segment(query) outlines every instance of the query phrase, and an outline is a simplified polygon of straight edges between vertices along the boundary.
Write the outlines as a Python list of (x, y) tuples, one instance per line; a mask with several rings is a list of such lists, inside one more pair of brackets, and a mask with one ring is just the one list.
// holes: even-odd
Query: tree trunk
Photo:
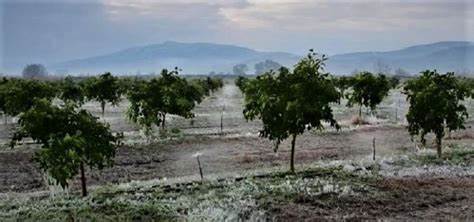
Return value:
[(361, 118), (362, 114), (362, 105), (360, 105), (359, 108), (359, 118)]
[(104, 118), (105, 116), (105, 102), (101, 102), (102, 117)]
[(436, 140), (436, 146), (437, 150), (438, 158), (441, 158), (442, 156), (442, 137), (437, 137)]
[(166, 113), (162, 114), (162, 130), (166, 129), (165, 128), (166, 122), (166, 114), (164, 114)]
[(85, 197), (87, 196), (86, 179), (84, 169), (84, 165), (82, 161), (80, 165), (81, 180), (82, 192), (82, 196)]
[(291, 149), (290, 166), (290, 170), (293, 174), (295, 172), (294, 161), (295, 152), (295, 148), (296, 134), (293, 134), (293, 136), (291, 144)]

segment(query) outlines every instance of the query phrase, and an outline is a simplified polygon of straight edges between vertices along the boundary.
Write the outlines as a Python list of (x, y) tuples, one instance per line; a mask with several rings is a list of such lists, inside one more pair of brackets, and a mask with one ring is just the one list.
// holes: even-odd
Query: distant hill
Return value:
[(470, 42), (437, 42), (437, 43), (413, 46), (399, 50), (382, 52), (363, 52), (335, 55), (330, 57), (327, 64), (329, 71), (337, 73), (347, 74), (356, 69), (361, 70), (368, 70), (373, 71), (377, 68), (377, 64), (382, 64), (389, 67), (393, 71), (399, 67), (413, 74), (428, 69), (436, 69), (441, 72), (468, 70), (474, 71), (474, 43)]
[(248, 48), (229, 45), (205, 43), (182, 43), (169, 41), (164, 43), (126, 49), (121, 51), (101, 56), (69, 61), (53, 65), (51, 69), (58, 70), (66, 70), (70, 73), (95, 73), (107, 71), (111, 71), (115, 73), (135, 73), (139, 71), (143, 73), (158, 72), (164, 68), (170, 69), (176, 67), (183, 68), (183, 73), (190, 74), (207, 74), (212, 71), (230, 73), (234, 65), (241, 63), (248, 64), (252, 73), (254, 64), (269, 59), (273, 60), (281, 64), (288, 65), (294, 64), (299, 58), (298, 56), (282, 52), (264, 52), (253, 50)]
[[(118, 74), (135, 73), (139, 72), (143, 73), (158, 72), (164, 68), (181, 67), (184, 74), (206, 74), (212, 71), (218, 72), (231, 73), (233, 65), (241, 63), (248, 64), (251, 72), (255, 63), (270, 59), (291, 68), (299, 60), (300, 56), (282, 52), (263, 52), (239, 46), (207, 43), (184, 43), (168, 41), (164, 43), (131, 48), (110, 54), (65, 62), (48, 66), (49, 70), (63, 70), (69, 73), (98, 73), (108, 71)], [(418, 45), (394, 51), (378, 52), (362, 52), (334, 55), (329, 57), (327, 64), (327, 71), (338, 74), (350, 74), (354, 69), (374, 71), (381, 65), (393, 70), (400, 68), (414, 74), (426, 69), (436, 69), (441, 72), (465, 70), (474, 70), (474, 43), (468, 42), (441, 42), (430, 44)]]

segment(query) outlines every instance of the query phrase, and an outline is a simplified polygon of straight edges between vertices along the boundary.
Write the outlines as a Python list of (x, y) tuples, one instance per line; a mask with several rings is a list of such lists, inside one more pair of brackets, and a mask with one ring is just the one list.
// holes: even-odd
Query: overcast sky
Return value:
[(474, 0), (348, 0), (344, 1), (332, 0), (161, 0), (0, 0), (2, 4), (0, 8), (0, 19), (2, 30), (0, 36), (0, 59), (4, 65), (31, 63), (35, 62), (50, 63), (103, 54), (130, 47), (163, 42), (169, 40), (188, 42), (204, 42), (227, 43), (268, 51), (285, 51), (303, 55), (310, 47), (327, 54), (334, 54), (358, 51), (390, 50), (417, 44), (451, 40), (463, 40), (474, 41)]

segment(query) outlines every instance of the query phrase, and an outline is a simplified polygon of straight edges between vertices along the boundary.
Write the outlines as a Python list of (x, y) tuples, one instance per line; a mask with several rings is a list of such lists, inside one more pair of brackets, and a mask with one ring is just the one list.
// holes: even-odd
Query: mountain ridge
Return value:
[[(260, 51), (245, 47), (226, 44), (219, 44), (202, 42), (190, 43), (185, 43), (173, 41), (168, 41), (161, 43), (129, 48), (104, 55), (73, 60), (51, 65), (54, 70), (66, 70), (73, 73), (87, 72), (98, 73), (108, 71), (120, 73), (151, 72), (157, 72), (164, 68), (183, 67), (185, 74), (206, 74), (212, 71), (230, 73), (233, 65), (244, 63), (252, 70), (255, 63), (269, 59), (291, 68), (302, 56), (285, 52), (270, 52)], [(474, 43), (467, 41), (443, 41), (434, 43), (415, 45), (396, 50), (386, 51), (373, 51), (346, 53), (329, 56), (327, 63), (327, 71), (339, 74), (348, 74), (355, 70), (365, 70), (374, 71), (376, 65), (383, 64), (393, 70), (400, 68), (414, 74), (426, 69), (436, 69), (442, 72), (462, 70), (474, 70)]]

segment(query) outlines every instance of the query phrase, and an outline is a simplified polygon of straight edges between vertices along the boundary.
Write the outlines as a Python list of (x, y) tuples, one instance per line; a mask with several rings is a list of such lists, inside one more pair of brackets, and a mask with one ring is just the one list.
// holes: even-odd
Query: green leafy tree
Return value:
[(468, 89), (454, 77), (454, 73), (440, 74), (435, 71), (423, 71), (420, 76), (407, 82), (404, 88), (404, 92), (410, 105), (408, 112), (406, 116), (409, 125), (408, 130), (412, 136), (419, 135), (423, 144), (426, 144), (425, 135), (431, 132), (435, 134), (436, 138), (436, 145), (438, 156), (441, 157), (442, 151), (442, 140), (445, 134), (445, 127), (450, 131), (460, 129), (464, 129), (464, 123), (468, 115), (466, 108), (461, 102), (470, 95)]
[(278, 73), (272, 72), (266, 73), (260, 76), (255, 79), (249, 80), (244, 89), (245, 103), (244, 115), (247, 120), (261, 119), (263, 123), (263, 128), (260, 132), (260, 136), (264, 137), (276, 142), (275, 151), (277, 151), (280, 142), (292, 136), (291, 148), (290, 169), (294, 173), (294, 161), (296, 137), (305, 131), (315, 128), (321, 130), (323, 129), (323, 121), (329, 122), (331, 126), (339, 128), (339, 126), (334, 118), (330, 104), (339, 102), (340, 96), (328, 74), (323, 72), (325, 56), (319, 57), (310, 49), (310, 53), (296, 65), (292, 74), (287, 68), (281, 67)]
[(161, 74), (161, 77), (153, 79), (148, 82), (140, 82), (135, 85), (133, 90), (129, 92), (128, 97), (130, 104), (128, 112), (128, 116), (130, 120), (144, 127), (148, 135), (151, 133), (152, 125), (160, 126), (165, 129), (167, 114), (177, 115), (186, 118), (190, 118), (194, 117), (192, 110), (196, 104), (201, 102), (204, 95), (202, 88), (201, 88), (195, 84), (188, 83), (187, 80), (178, 76), (178, 70), (170, 71), (164, 69)]
[(335, 85), (339, 91), (342, 97), (345, 97), (345, 94), (346, 90), (350, 88), (351, 84), (351, 77), (347, 76), (341, 76), (334, 79), (334, 81)]
[(243, 76), (238, 76), (235, 81), (236, 86), (243, 92), (245, 91), (245, 87), (249, 80), (249, 79)]
[(14, 79), (10, 79), (1, 85), (0, 93), (2, 97), (3, 103), (3, 110), (4, 114), (11, 116), (16, 116), (21, 113), (25, 112), (31, 108), (36, 100), (41, 99), (45, 99), (51, 101), (56, 95), (56, 91), (50, 83), (33, 80)]
[(41, 149), (36, 152), (34, 160), (38, 162), (40, 167), (50, 175), (63, 187), (68, 186), (68, 181), (80, 172), (82, 189), (82, 195), (86, 197), (87, 193), (85, 171), (85, 166), (100, 169), (112, 165), (115, 152), (120, 140), (120, 136), (113, 135), (110, 131), (109, 126), (99, 122), (97, 118), (84, 110), (76, 111), (74, 106), (68, 105), (61, 107), (53, 106), (48, 100), (38, 100), (35, 104), (33, 108), (20, 115), (19, 122), (19, 127), (12, 138), (11, 145), (14, 146), (25, 137), (29, 137), (41, 145)]
[(106, 73), (97, 77), (93, 77), (89, 78), (84, 81), (84, 86), (86, 97), (90, 100), (96, 100), (101, 104), (102, 116), (104, 116), (105, 112), (105, 105), (110, 102), (114, 106), (118, 104), (121, 100), (122, 88), (118, 78), (113, 76), (111, 73)]
[(76, 82), (72, 77), (68, 76), (62, 81), (61, 82), (59, 86), (60, 88), (59, 98), (66, 103), (73, 103), (79, 105), (79, 106), (83, 104), (85, 100), (85, 94), (83, 88), (82, 88), (80, 83)]
[(386, 76), (382, 74), (376, 76), (369, 72), (361, 72), (353, 77), (351, 80), (351, 84), (352, 92), (350, 93), (348, 98), (349, 100), (347, 106), (351, 107), (355, 104), (359, 104), (359, 118), (362, 114), (362, 106), (368, 107), (373, 111), (375, 110), (377, 105), (381, 103), (388, 94), (391, 87), (390, 82)]

